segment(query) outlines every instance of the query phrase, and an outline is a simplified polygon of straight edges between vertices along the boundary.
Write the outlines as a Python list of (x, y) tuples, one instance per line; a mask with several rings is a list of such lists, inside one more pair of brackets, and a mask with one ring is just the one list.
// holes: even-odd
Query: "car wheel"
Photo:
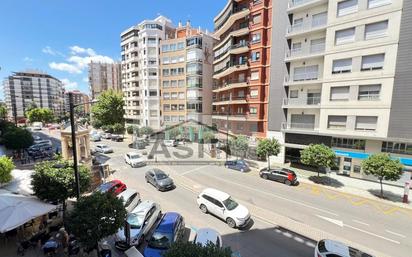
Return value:
[(203, 204), (200, 205), (200, 209), (203, 213), (207, 214), (205, 213), (208, 213), (207, 207)]
[(235, 228), (236, 226), (236, 225), (235, 221), (231, 218), (227, 218), (226, 223), (227, 221), (228, 226), (231, 228)]
[(156, 188), (159, 192), (160, 190), (160, 186), (158, 185), (156, 185)]
[(149, 180), (146, 178), (145, 177), (146, 183), (149, 183)]
[(265, 174), (263, 174), (262, 177), (264, 179), (268, 179), (268, 176)]
[(291, 181), (289, 180), (285, 180), (284, 184), (285, 183), (288, 187), (289, 186), (291, 185)]

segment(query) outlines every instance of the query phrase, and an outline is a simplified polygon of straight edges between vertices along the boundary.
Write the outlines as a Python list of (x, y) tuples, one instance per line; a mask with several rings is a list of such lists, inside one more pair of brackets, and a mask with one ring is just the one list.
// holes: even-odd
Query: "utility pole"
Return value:
[(74, 104), (73, 95), (70, 91), (69, 96), (69, 102), (70, 118), (71, 130), (72, 146), (73, 162), (73, 166), (75, 178), (76, 188), (76, 197), (78, 201), (80, 194), (79, 176), (78, 172), (77, 153), (76, 136), (76, 132), (74, 116)]
[(229, 93), (229, 97), (228, 106), (227, 104), (228, 108), (226, 118), (226, 126), (227, 130), (226, 141), (227, 139), (226, 144), (226, 161), (228, 161), (229, 142), (229, 121), (230, 105), (232, 97), (232, 95), (233, 94)]

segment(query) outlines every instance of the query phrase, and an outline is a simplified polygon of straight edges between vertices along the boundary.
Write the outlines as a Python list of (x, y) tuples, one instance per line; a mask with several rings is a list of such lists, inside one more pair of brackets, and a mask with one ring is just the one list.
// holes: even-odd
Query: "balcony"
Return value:
[(216, 99), (213, 100), (213, 105), (221, 105), (238, 104), (247, 104), (246, 96), (237, 96), (235, 97), (230, 98), (228, 97), (223, 97)]
[(321, 97), (319, 96), (314, 96), (312, 97), (290, 98), (284, 98), (283, 101), (282, 107), (285, 108), (320, 108)]
[(219, 23), (215, 28), (214, 36), (218, 37), (218, 38), (231, 27), (234, 23), (236, 21), (248, 15), (249, 15), (250, 11), (246, 6), (241, 6), (237, 7), (233, 7)]
[[(288, 75), (285, 76), (285, 85), (315, 84), (320, 83), (321, 83), (320, 76), (320, 75), (317, 67), (316, 69), (312, 66), (308, 66), (306, 67), (301, 67), (295, 68), (295, 70), (293, 76), (291, 77)], [(299, 69), (299, 72), (296, 70)]]
[(218, 112), (214, 111), (212, 114), (212, 119), (219, 120), (241, 121), (257, 121), (259, 120), (257, 115), (256, 114), (244, 113), (234, 113)]
[(249, 45), (248, 41), (243, 41), (236, 44), (232, 45), (226, 49), (226, 51), (215, 57), (214, 64), (219, 62), (220, 61), (225, 57), (228, 55), (233, 54), (239, 54), (247, 52), (249, 49)]
[(327, 17), (326, 15), (319, 18), (314, 19), (305, 21), (305, 22), (298, 23), (291, 25), (287, 28), (287, 37), (304, 34), (307, 33), (321, 30), (325, 30), (327, 26)]
[(289, 0), (288, 4), (288, 8), (287, 10), (288, 12), (297, 11), (309, 8), (312, 8), (319, 5), (324, 4), (328, 2), (328, 0)]
[(228, 62), (225, 67), (221, 68), (221, 69), (214, 72), (213, 78), (215, 79), (219, 79), (232, 73), (236, 71), (242, 71), (248, 69), (248, 65), (247, 58), (245, 58), (241, 60)]
[(240, 24), (237, 26), (233, 27), (229, 30), (226, 32), (229, 33), (224, 39), (220, 40), (219, 44), (218, 44), (213, 47), (213, 51), (215, 52), (216, 51), (223, 46), (227, 42), (230, 37), (238, 37), (246, 35), (249, 33), (249, 28), (247, 23), (245, 24)]
[(216, 82), (213, 86), (213, 92), (215, 92), (215, 93), (224, 91), (229, 90), (236, 88), (241, 88), (246, 87), (248, 86), (248, 82), (245, 80), (233, 80), (229, 81), (224, 84), (220, 85), (217, 83)]
[(307, 47), (298, 48), (292, 49), (286, 51), (285, 61), (289, 61), (301, 59), (307, 59), (319, 57), (323, 56), (325, 52), (325, 43), (320, 43), (322, 44), (314, 44)]
[(286, 122), (282, 122), (281, 126), (281, 130), (284, 131), (312, 131), (314, 132), (318, 130), (318, 126), (316, 124), (312, 123), (296, 123)]

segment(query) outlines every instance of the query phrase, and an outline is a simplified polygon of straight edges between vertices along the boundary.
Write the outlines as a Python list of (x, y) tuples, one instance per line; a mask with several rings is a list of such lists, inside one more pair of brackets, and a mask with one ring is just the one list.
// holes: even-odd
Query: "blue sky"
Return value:
[[(152, 19), (161, 14), (171, 19), (175, 25), (180, 20), (184, 23), (188, 18), (193, 26), (213, 30), (213, 17), (226, 5), (226, 0), (211, 0), (205, 1), (183, 0), (71, 0), (2, 0), (0, 4), (0, 68), (0, 79), (2, 80), (12, 72), (28, 69), (38, 69), (47, 72), (65, 82), (67, 89), (77, 89), (88, 93), (87, 70), (88, 55), (99, 60), (120, 60), (120, 33), (131, 26), (136, 24), (145, 19)], [(0, 99), (3, 99), (3, 89), (1, 86)]]

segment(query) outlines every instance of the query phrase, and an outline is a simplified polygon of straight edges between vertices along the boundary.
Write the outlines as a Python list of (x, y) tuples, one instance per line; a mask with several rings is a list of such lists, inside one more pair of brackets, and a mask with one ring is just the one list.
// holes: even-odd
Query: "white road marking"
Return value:
[(395, 232), (388, 230), (384, 230), (387, 232), (394, 235), (404, 238), (406, 238), (406, 236)]
[(345, 227), (362, 232), (369, 235), (382, 239), (396, 244), (400, 244), (400, 242), (375, 234), (371, 232), (348, 225), (343, 223), (343, 221), (330, 218), (318, 215), (315, 215), (318, 217), (332, 223), (337, 225), (341, 227)]
[[(305, 203), (294, 200), (287, 198), (271, 193), (266, 192), (261, 190), (246, 186), (246, 185), (223, 179), (213, 176), (213, 178), (229, 183), (245, 188), (264, 194), (281, 199), (288, 202), (303, 206), (322, 212), (330, 214), (330, 215), (339, 216), (338, 214), (316, 207), (309, 205)], [(207, 177), (207, 174), (203, 174), (206, 175)]]
[(183, 176), (190, 173), (201, 169), (205, 167), (207, 167), (210, 165), (205, 165), (203, 166), (202, 166), (189, 170), (182, 173), (179, 175)]
[(360, 224), (367, 226), (371, 226), (370, 225), (364, 222), (358, 220), (352, 219), (352, 221), (357, 223)]

